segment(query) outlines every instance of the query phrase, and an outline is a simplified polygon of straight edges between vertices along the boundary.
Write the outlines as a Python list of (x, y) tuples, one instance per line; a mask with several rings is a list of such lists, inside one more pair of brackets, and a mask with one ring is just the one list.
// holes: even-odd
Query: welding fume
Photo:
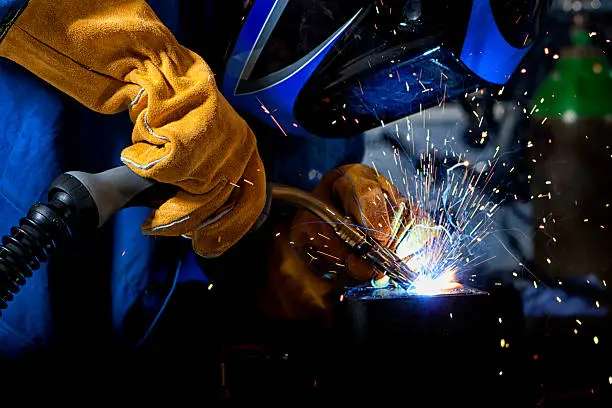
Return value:
[[(441, 145), (413, 136), (421, 114), (472, 94), (503, 90), (539, 34), (549, 3), (536, 1), (284, 0), (174, 2), (135, 0), (102, 1), (0, 0), (0, 86), (3, 96), (0, 117), (3, 165), (0, 181), (0, 227), (4, 236), (0, 250), (0, 357), (19, 366), (24, 356), (40, 356), (39, 368), (59, 358), (77, 371), (145, 356), (159, 355), (172, 368), (201, 364), (203, 374), (217, 388), (219, 360), (225, 364), (234, 346), (266, 342), (272, 337), (303, 340), (302, 331), (284, 330), (286, 324), (326, 330), (335, 326), (337, 303), (348, 322), (352, 340), (365, 338), (355, 329), (379, 325), (378, 334), (390, 332), (383, 316), (401, 315), (402, 305), (428, 298), (435, 302), (465, 302), (487, 310), (486, 292), (469, 287), (472, 267), (488, 260), (481, 250), (502, 201), (494, 171), (505, 165), (499, 148), (476, 161), (453, 148), (453, 137)], [(393, 135), (379, 151), (393, 159), (393, 169), (379, 167), (366, 153), (380, 131)], [(376, 300), (392, 301), (392, 312), (359, 314)]]

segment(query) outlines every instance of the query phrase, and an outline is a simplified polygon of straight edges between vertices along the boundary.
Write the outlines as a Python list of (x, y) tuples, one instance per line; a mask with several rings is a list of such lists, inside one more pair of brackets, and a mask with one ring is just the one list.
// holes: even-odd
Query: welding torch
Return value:
[[(99, 173), (90, 173), (75, 171), (63, 173), (53, 181), (48, 191), (48, 202), (33, 205), (26, 216), (20, 220), (19, 225), (12, 228), (9, 235), (3, 237), (0, 247), (0, 310), (5, 309), (27, 279), (62, 245), (71, 238), (101, 227), (116, 213), (125, 208), (142, 206), (156, 208), (176, 193), (179, 187), (140, 177), (124, 165)], [(251, 231), (256, 230), (267, 218), (271, 200), (280, 201), (311, 212), (333, 228), (338, 237), (357, 253), (370, 262), (375, 269), (387, 276), (401, 288), (409, 289), (417, 276), (390, 249), (382, 245), (353, 225), (337, 210), (308, 193), (297, 188), (269, 183), (266, 206)]]

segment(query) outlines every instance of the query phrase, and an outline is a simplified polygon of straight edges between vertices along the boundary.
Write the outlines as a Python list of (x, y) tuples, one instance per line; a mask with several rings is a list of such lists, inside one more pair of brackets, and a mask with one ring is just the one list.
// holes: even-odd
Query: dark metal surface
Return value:
[(505, 372), (504, 364), (510, 357), (510, 348), (519, 344), (518, 332), (523, 323), (520, 301), (513, 293), (489, 293), (469, 288), (459, 289), (429, 296), (404, 294), (394, 290), (388, 291), (366, 287), (348, 290), (338, 306), (337, 327), (340, 342), (344, 349), (339, 358), (339, 372), (336, 378), (336, 392), (356, 401), (371, 400), (380, 403), (396, 403), (402, 400), (426, 401), (433, 405), (452, 402), (474, 406), (473, 397), (485, 398), (489, 406), (501, 406), (510, 401), (519, 404), (507, 382), (520, 382), (520, 377)]

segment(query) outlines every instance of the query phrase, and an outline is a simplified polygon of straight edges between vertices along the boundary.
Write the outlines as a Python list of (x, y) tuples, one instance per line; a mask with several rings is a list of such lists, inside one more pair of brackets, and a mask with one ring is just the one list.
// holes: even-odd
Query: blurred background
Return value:
[[(541, 395), (536, 400), (538, 406), (580, 406), (612, 388), (612, 364), (610, 349), (612, 321), (609, 317), (612, 279), (612, 173), (610, 169), (612, 162), (612, 0), (559, 0), (554, 2), (544, 31), (509, 83), (503, 88), (481, 89), (456, 101), (415, 114), (408, 118), (368, 132), (364, 163), (395, 170), (393, 148), (414, 150), (412, 162), (418, 163), (420, 154), (426, 151), (427, 142), (417, 146), (395, 135), (399, 126), (399, 134), (414, 134), (413, 140), (430, 140), (435, 146), (445, 146), (452, 140), (455, 151), (462, 152), (476, 172), (499, 151), (499, 161), (488, 189), (500, 188), (503, 199), (490, 231), (481, 245), (488, 261), (472, 268), (471, 284), (485, 288), (507, 287), (520, 293), (526, 320), (525, 353), (531, 356), (529, 371), (541, 388)], [(396, 171), (393, 177), (401, 180), (401, 173)]]
[[(476, 174), (488, 170), (487, 162), (499, 157), (497, 168), (490, 172), (492, 180), (485, 188), (496, 190), (502, 207), (495, 216), (491, 233), (481, 245), (491, 259), (475, 269), (474, 277), (484, 286), (497, 282), (522, 287), (524, 283), (534, 288), (533, 281), (553, 290), (546, 297), (562, 289), (559, 279), (580, 286), (587, 282), (593, 290), (604, 287), (606, 278), (611, 280), (610, 201), (610, 173), (607, 168), (612, 162), (609, 134), (612, 126), (612, 74), (609, 56), (612, 2), (588, 1), (559, 1), (554, 3), (543, 34), (506, 86), (479, 90), (456, 100), (366, 132), (364, 163), (388, 170), (397, 185), (405, 184), (394, 150), (399, 150), (408, 164), (403, 167), (413, 173), (419, 170), (420, 157), (434, 146), (462, 154)], [(526, 298), (526, 311), (529, 315), (586, 313), (600, 315), (605, 312), (577, 302), (548, 306)], [(532, 293), (525, 288), (526, 297)]]

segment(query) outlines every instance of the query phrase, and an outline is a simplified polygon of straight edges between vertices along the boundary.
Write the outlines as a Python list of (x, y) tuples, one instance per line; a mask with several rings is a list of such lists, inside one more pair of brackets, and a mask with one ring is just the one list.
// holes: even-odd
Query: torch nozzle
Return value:
[(404, 289), (408, 290), (419, 275), (410, 269), (392, 250), (379, 243), (356, 227), (347, 222), (338, 210), (318, 199), (309, 193), (296, 188), (272, 183), (271, 190), (272, 198), (311, 212), (323, 221), (330, 225), (338, 237), (357, 253), (369, 261), (378, 271), (387, 276), (398, 285)]

